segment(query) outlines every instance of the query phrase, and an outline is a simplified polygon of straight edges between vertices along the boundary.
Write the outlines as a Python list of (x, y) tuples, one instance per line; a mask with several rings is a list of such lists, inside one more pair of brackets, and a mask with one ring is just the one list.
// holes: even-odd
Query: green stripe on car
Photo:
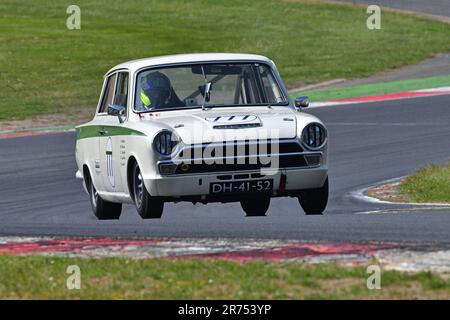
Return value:
[(139, 131), (127, 128), (115, 126), (93, 125), (87, 126), (76, 127), (77, 136), (77, 140), (96, 137), (115, 136), (123, 136), (132, 135), (141, 136), (145, 136), (145, 134)]

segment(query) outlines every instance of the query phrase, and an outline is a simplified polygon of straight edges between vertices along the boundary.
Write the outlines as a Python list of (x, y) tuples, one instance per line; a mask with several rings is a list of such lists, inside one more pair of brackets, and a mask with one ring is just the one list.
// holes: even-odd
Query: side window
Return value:
[(255, 74), (255, 70), (250, 66), (246, 66), (242, 71), (238, 81), (239, 85), (236, 89), (235, 100), (239, 103), (245, 104), (260, 103), (264, 103), (264, 99), (261, 96), (260, 88), (260, 84), (256, 82), (260, 80)]
[(116, 73), (108, 78), (103, 94), (101, 105), (98, 112), (101, 113), (105, 113), (107, 110), (108, 105), (112, 103), (113, 96), (116, 79)]
[(117, 83), (114, 98), (114, 104), (119, 105), (125, 108), (127, 107), (128, 89), (128, 72), (119, 72), (118, 75)]
[(260, 73), (261, 79), (263, 83), (264, 89), (267, 99), (269, 103), (279, 103), (283, 101), (283, 97), (281, 92), (279, 91), (278, 86), (269, 68), (265, 66), (260, 66)]

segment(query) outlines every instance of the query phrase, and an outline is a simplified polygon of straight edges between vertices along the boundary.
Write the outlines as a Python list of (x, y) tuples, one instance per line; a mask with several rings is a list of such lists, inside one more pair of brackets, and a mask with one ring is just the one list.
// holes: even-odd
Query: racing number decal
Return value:
[(113, 166), (113, 162), (112, 153), (113, 155), (112, 146), (112, 141), (110, 136), (107, 141), (106, 150), (106, 169), (108, 178), (110, 183), (113, 188), (115, 187), (114, 170)]

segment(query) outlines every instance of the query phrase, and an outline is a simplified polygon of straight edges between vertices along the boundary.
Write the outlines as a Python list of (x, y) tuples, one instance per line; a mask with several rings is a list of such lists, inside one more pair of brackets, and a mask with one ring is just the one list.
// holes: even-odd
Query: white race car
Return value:
[(271, 197), (296, 197), (306, 214), (322, 214), (328, 202), (327, 131), (320, 119), (301, 111), (310, 104), (308, 97), (298, 97), (292, 102), (273, 62), (266, 57), (246, 54), (222, 54), (214, 53), (165, 56), (132, 61), (118, 65), (107, 72), (94, 119), (77, 127), (76, 158), (78, 169), (76, 177), (82, 179), (85, 190), (89, 195), (93, 211), (98, 219), (119, 219), (123, 203), (134, 203), (141, 218), (161, 218), (165, 202), (189, 201), (193, 203), (226, 202), (240, 202), (247, 216), (263, 216), (268, 209)]

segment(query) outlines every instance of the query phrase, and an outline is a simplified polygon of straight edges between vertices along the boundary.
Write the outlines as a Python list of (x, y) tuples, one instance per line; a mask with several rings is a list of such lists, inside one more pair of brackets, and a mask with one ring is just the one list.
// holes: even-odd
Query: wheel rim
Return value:
[(96, 208), (98, 199), (98, 193), (95, 188), (92, 181), (91, 180), (90, 186), (91, 184), (91, 199), (93, 207)]
[(139, 207), (141, 207), (142, 200), (144, 192), (144, 184), (142, 175), (138, 167), (136, 167), (135, 172), (134, 186), (134, 190), (136, 205)]

